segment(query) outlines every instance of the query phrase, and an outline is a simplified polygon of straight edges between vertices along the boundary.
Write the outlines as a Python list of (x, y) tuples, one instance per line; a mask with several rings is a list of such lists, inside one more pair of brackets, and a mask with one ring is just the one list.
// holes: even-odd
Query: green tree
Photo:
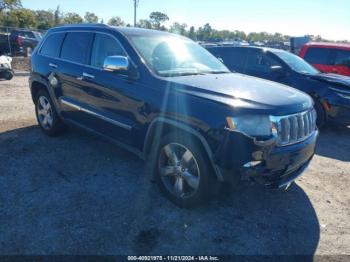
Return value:
[(166, 14), (165, 14), (161, 12), (152, 12), (150, 15), (150, 21), (152, 25), (152, 27), (159, 30), (159, 29), (163, 29), (166, 27), (162, 27), (162, 24), (170, 19), (169, 18)]
[(84, 22), (87, 23), (98, 23), (99, 18), (95, 14), (90, 12), (86, 12), (86, 13), (84, 17)]
[(202, 27), (199, 28), (197, 34), (198, 40), (202, 41), (206, 41), (211, 39), (212, 37), (213, 30), (209, 23), (206, 24)]
[(0, 12), (4, 10), (10, 10), (18, 8), (21, 8), (22, 7), (21, 0), (0, 0)]
[(177, 23), (179, 22), (174, 22), (172, 26), (170, 28), (170, 32), (182, 35), (186, 35), (186, 32), (187, 24), (183, 23), (184, 24)]
[(37, 24), (37, 28), (42, 30), (46, 30), (50, 28), (55, 26), (55, 17), (53, 12), (51, 11), (39, 10), (35, 12), (36, 20)]
[(14, 9), (7, 12), (3, 14), (2, 22), (4, 26), (16, 27), (25, 28), (35, 28), (36, 26), (36, 19), (35, 12), (31, 10), (22, 8), (18, 9)]
[(138, 23), (137, 22), (137, 27), (149, 29), (152, 29), (152, 24), (149, 20), (145, 19), (140, 19)]
[(191, 26), (189, 31), (188, 33), (188, 37), (193, 40), (197, 40), (197, 38), (195, 28), (194, 26)]
[(125, 26), (125, 22), (118, 16), (114, 16), (116, 17), (112, 17), (108, 22), (108, 25), (115, 26)]
[(73, 12), (68, 12), (70, 13), (65, 14), (63, 18), (63, 23), (66, 24), (78, 24), (83, 22), (83, 18), (78, 14)]

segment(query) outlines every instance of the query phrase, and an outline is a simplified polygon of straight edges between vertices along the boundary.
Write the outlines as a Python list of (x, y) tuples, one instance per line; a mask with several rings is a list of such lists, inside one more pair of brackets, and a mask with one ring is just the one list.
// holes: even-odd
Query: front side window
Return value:
[(270, 73), (271, 71), (271, 67), (274, 66), (281, 66), (278, 61), (272, 58), (267, 56), (266, 53), (260, 50), (253, 50), (253, 49), (249, 52), (247, 60), (246, 71), (255, 71), (259, 72)]
[(308, 48), (304, 58), (306, 61), (312, 64), (330, 65), (331, 64), (330, 57), (331, 53), (331, 49), (325, 48), (321, 48), (312, 47)]
[(59, 56), (61, 45), (65, 35), (64, 33), (58, 33), (48, 36), (40, 50), (40, 54), (51, 57), (56, 58)]
[(164, 35), (140, 36), (130, 36), (131, 41), (147, 64), (156, 74), (167, 77), (184, 75), (208, 74), (213, 73), (228, 73), (229, 71), (222, 63), (205, 49), (199, 45), (188, 39), (180, 36)]
[(119, 43), (112, 37), (108, 35), (102, 34), (96, 34), (93, 46), (91, 60), (91, 65), (97, 67), (102, 68), (104, 64), (105, 59), (109, 56), (126, 56), (126, 55)]
[(93, 37), (93, 33), (81, 32), (78, 32), (74, 33), (68, 33), (64, 41), (61, 53), (61, 58), (70, 61), (81, 64), (87, 64), (89, 60), (90, 52), (90, 48)]
[(309, 64), (306, 61), (299, 57), (291, 53), (284, 51), (274, 51), (273, 53), (286, 63), (291, 69), (299, 73), (314, 75), (319, 73), (319, 71)]

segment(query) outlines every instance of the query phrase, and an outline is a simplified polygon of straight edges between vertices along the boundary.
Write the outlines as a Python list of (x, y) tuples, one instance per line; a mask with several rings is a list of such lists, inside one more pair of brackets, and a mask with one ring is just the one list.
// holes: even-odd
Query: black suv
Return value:
[(350, 77), (333, 74), (328, 74), (322, 73), (301, 58), (289, 52), (277, 49), (256, 47), (213, 47), (208, 49), (211, 53), (223, 61), (226, 66), (231, 70), (240, 73), (278, 82), (298, 89), (308, 94), (314, 99), (315, 107), (317, 114), (317, 125), (320, 127), (331, 121), (339, 124), (350, 125)]
[(30, 87), (39, 125), (47, 135), (54, 136), (62, 133), (66, 124), (72, 124), (105, 137), (147, 160), (148, 169), (167, 197), (179, 206), (192, 206), (207, 198), (218, 182), (253, 179), (269, 187), (278, 188), (288, 187), (308, 166), (313, 156), (318, 133), (315, 123), (316, 118), (312, 100), (309, 96), (297, 90), (275, 83), (230, 72), (223, 64), (203, 48), (190, 40), (173, 34), (144, 29), (111, 27), (106, 25), (75, 25), (51, 29), (33, 54)]

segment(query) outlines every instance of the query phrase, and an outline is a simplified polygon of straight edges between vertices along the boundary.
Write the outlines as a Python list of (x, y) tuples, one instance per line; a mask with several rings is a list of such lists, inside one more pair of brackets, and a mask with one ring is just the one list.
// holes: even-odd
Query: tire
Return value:
[(4, 79), (7, 80), (12, 80), (13, 76), (13, 73), (9, 71), (8, 71), (4, 73)]
[(326, 123), (327, 119), (327, 116), (325, 111), (320, 101), (319, 100), (315, 100), (315, 108), (317, 115), (317, 119), (316, 124), (319, 129), (323, 127)]
[(35, 108), (37, 120), (40, 127), (45, 134), (52, 137), (61, 135), (65, 131), (65, 126), (63, 122), (59, 117), (52, 101), (47, 91), (41, 89), (36, 96), (35, 103)]
[(162, 138), (158, 146), (155, 147), (152, 159), (152, 169), (154, 173), (156, 181), (162, 193), (172, 202), (178, 206), (184, 208), (188, 208), (196, 206), (206, 201), (211, 196), (213, 196), (213, 190), (216, 188), (217, 180), (214, 175), (213, 169), (206, 153), (196, 139), (192, 136), (182, 132), (176, 133), (174, 132)]

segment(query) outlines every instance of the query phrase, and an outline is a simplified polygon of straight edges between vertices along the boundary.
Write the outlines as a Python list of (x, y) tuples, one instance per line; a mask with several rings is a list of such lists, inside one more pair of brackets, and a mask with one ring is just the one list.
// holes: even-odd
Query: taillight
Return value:
[(24, 41), (23, 37), (19, 36), (16, 38), (16, 42), (18, 46), (21, 46), (23, 43), (23, 39)]

